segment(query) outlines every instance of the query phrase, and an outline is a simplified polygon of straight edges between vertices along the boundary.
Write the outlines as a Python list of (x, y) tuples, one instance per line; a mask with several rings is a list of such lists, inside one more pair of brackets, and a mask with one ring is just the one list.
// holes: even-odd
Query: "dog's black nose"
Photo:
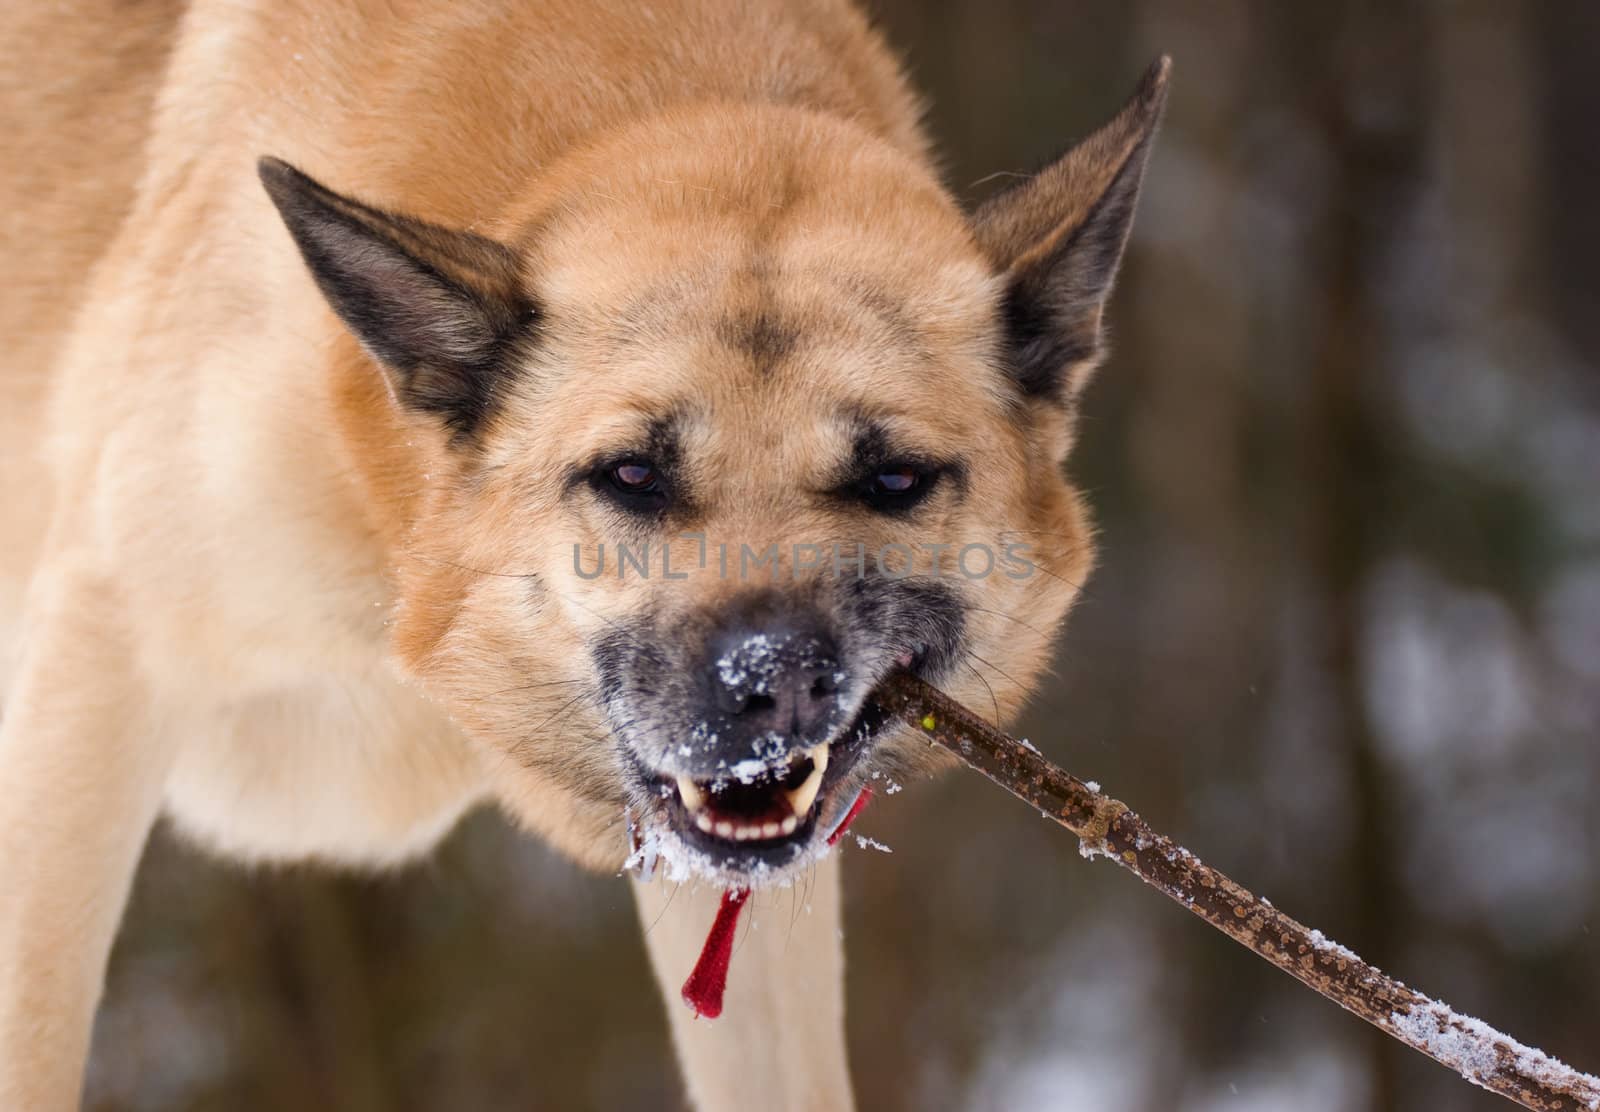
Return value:
[(735, 733), (748, 740), (765, 739), (771, 744), (812, 745), (826, 737), (838, 710), (838, 690), (844, 678), (835, 641), (821, 630), (800, 628), (787, 623), (756, 630), (746, 627), (727, 630), (712, 641), (709, 683), (716, 704)]

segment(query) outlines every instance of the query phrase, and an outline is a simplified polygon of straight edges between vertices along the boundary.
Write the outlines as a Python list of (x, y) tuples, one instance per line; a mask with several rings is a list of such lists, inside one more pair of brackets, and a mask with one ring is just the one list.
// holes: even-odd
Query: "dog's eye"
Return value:
[(635, 494), (654, 493), (660, 490), (659, 477), (655, 469), (647, 463), (633, 462), (626, 462), (613, 467), (610, 472), (611, 481), (620, 490)]
[(907, 463), (897, 463), (877, 469), (861, 490), (861, 496), (868, 506), (881, 512), (895, 512), (909, 509), (928, 495), (938, 476), (937, 471)]
[(915, 489), (922, 478), (918, 471), (910, 467), (900, 467), (878, 473), (874, 479), (874, 488), (877, 493), (891, 495), (904, 495)]
[(605, 465), (592, 472), (590, 481), (597, 491), (625, 510), (643, 514), (655, 514), (664, 509), (667, 501), (667, 484), (662, 474), (654, 464), (644, 459), (630, 459)]

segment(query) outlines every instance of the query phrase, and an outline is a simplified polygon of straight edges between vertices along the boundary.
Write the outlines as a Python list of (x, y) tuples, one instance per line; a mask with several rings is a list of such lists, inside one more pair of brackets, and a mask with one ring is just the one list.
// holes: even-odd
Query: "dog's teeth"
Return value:
[(793, 833), (798, 825), (798, 817), (791, 815), (784, 819), (780, 825), (780, 830), (781, 834), (786, 836)]
[(704, 799), (700, 790), (690, 778), (681, 775), (676, 778), (679, 793), (685, 807), (692, 812), (700, 811), (704, 805)]
[(798, 788), (786, 793), (791, 809), (796, 817), (803, 818), (808, 814), (820, 790), (823, 778), (823, 767), (815, 767), (806, 779)]
[(806, 751), (806, 755), (812, 761), (814, 768), (817, 772), (825, 772), (828, 766), (830, 750), (829, 743), (823, 743)]
[(713, 832), (713, 824), (710, 816), (704, 813), (699, 813), (695, 818), (697, 828), (708, 834)]
[(781, 832), (781, 825), (777, 822), (768, 822), (763, 825), (761, 833), (764, 837), (769, 839), (778, 837)]
[(733, 836), (736, 841), (745, 841), (750, 839), (750, 828), (741, 826), (734, 828)]
[(715, 824), (715, 832), (717, 836), (726, 839), (734, 837), (734, 828), (731, 822), (726, 821), (722, 821)]

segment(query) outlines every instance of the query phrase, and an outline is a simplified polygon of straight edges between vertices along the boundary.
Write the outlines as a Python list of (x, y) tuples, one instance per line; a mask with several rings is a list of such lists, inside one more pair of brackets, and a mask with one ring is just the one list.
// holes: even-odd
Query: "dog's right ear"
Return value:
[(390, 375), (397, 397), (407, 406), (438, 416), (458, 440), (470, 437), (493, 406), (499, 380), (506, 374), (516, 341), (529, 333), (534, 317), (533, 303), (522, 291), (515, 254), (504, 245), (483, 237), (388, 213), (335, 193), (283, 161), (265, 157), (257, 164), (261, 179), (326, 300), (368, 352)]

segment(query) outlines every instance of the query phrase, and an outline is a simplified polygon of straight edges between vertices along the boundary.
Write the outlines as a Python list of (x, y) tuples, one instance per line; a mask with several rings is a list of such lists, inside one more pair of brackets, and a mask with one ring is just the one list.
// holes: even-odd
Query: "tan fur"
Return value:
[[(0, 692), (0, 1108), (72, 1108), (101, 974), (139, 849), (158, 812), (205, 845), (240, 858), (390, 864), (427, 850), (471, 806), (490, 799), (582, 862), (614, 869), (626, 854), (617, 771), (598, 710), (570, 694), (590, 683), (583, 639), (647, 602), (690, 620), (732, 587), (708, 575), (672, 587), (576, 577), (570, 546), (603, 541), (608, 523), (586, 502), (558, 497), (564, 471), (666, 407), (681, 411), (712, 541), (894, 540), (898, 532), (804, 500), (849, 447), (837, 414), (857, 405), (883, 414), (907, 440), (966, 459), (971, 489), (918, 528), (949, 543), (1028, 541), (1043, 573), (1024, 583), (996, 576), (973, 588), (969, 641), (987, 669), (968, 666), (946, 684), (975, 707), (1012, 714), (1047, 660), (1050, 637), (1092, 561), (1083, 507), (1058, 472), (1071, 440), (1064, 407), (1021, 403), (1003, 383), (997, 307), (1006, 269), (937, 182), (906, 83), (859, 13), (841, 2), (557, 0), (539, 4), (205, 0), (190, 7), (83, 0), (48, 11), (15, 4), (0, 15), (0, 112), (10, 131), (0, 158), (0, 242), (10, 270), (0, 313)], [(262, 154), (281, 156), (348, 195), (512, 245), (542, 311), (540, 338), (469, 460), (433, 420), (400, 407), (386, 377), (328, 309), (254, 175)], [(734, 1025), (673, 1023), (699, 1107), (749, 1107), (751, 1093), (783, 1094), (776, 1107), (847, 1108), (835, 865), (824, 864), (814, 913), (784, 946), (748, 946), (729, 992)], [(649, 936), (652, 959), (669, 991), (691, 965), (716, 893), (704, 887)], [(754, 323), (800, 339), (776, 366), (759, 366), (737, 337)], [(656, 889), (641, 889), (641, 914), (655, 918)]]

